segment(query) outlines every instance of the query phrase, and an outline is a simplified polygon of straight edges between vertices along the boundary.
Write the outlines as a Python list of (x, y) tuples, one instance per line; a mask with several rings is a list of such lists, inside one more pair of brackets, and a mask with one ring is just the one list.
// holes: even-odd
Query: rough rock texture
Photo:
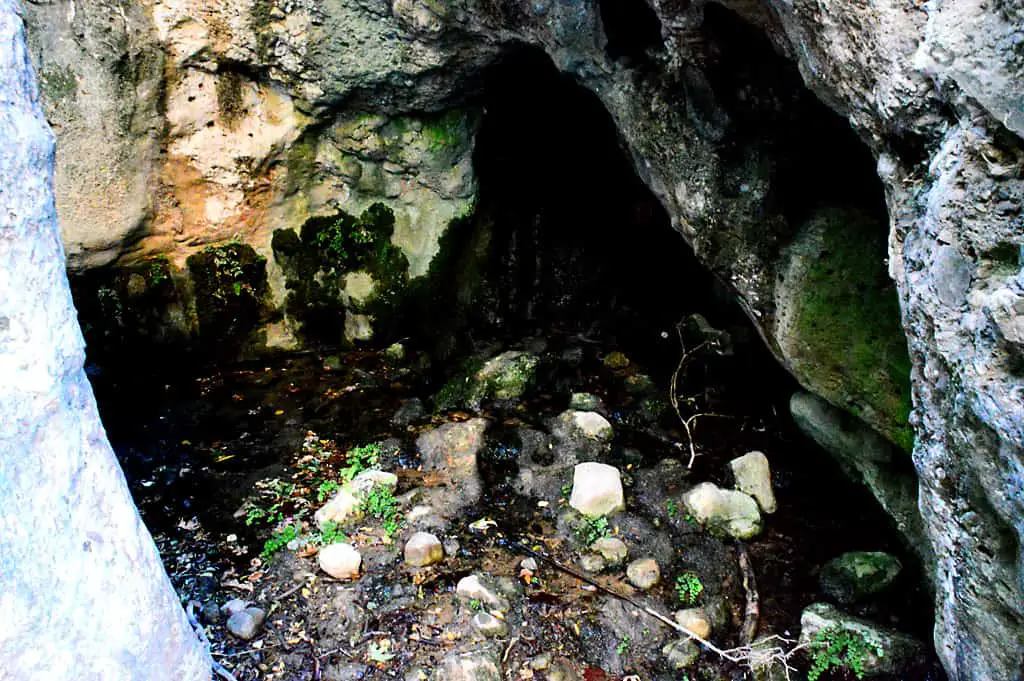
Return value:
[[(468, 208), (471, 194), (472, 101), (488, 65), (514, 45), (542, 49), (556, 66), (601, 98), (636, 165), (700, 260), (731, 286), (777, 358), (808, 388), (907, 450), (912, 424), (923, 533), (931, 549), (939, 611), (935, 641), (953, 679), (1016, 679), (1022, 672), (1024, 501), (1024, 400), (1022, 396), (1022, 126), (1020, 3), (779, 0), (583, 2), (478, 0), (367, 2), (144, 0), (123, 14), (105, 0), (61, 0), (26, 8), (35, 30), (33, 54), (47, 79), (47, 109), (60, 131), (64, 159), (59, 193), (70, 251), (81, 267), (123, 251), (122, 261), (166, 253), (178, 278), (186, 255), (237, 236), (267, 258), (270, 306), (283, 306), (284, 278), (270, 246), (272, 229), (299, 229), (310, 216), (360, 212), (372, 198), (395, 210), (394, 241), (408, 260), (410, 276), (423, 270), (440, 240), (444, 219)], [(293, 345), (297, 338), (288, 316), (267, 321), (265, 345)], [(847, 121), (862, 142), (854, 149), (842, 142), (850, 127), (825, 125), (824, 110), (805, 88)], [(906, 364), (895, 318), (899, 313), (909, 346), (912, 403), (907, 401)], [(96, 208), (82, 197), (107, 185), (114, 199)], [(349, 335), (365, 334), (373, 314), (358, 310)], [(827, 285), (837, 281), (861, 282), (861, 298)], [(886, 259), (899, 301), (877, 272)], [(828, 319), (856, 334), (830, 334)], [(813, 254), (835, 267), (814, 267)]]
[(162, 567), (155, 547), (138, 515), (105, 434), (83, 369), (84, 348), (66, 280), (53, 199), (54, 138), (44, 119), (26, 47), (19, 5), (9, 0), (0, 0), (0, 153), (0, 295), (0, 376), (5, 387), (0, 400), (0, 605), (0, 647), (3, 651), (3, 676), (9, 679), (210, 679), (211, 663), (188, 623)]

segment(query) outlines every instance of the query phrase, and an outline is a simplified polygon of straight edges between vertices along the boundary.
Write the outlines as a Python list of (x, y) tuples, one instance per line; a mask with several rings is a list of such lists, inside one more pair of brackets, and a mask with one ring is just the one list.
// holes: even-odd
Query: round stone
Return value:
[(416, 532), (410, 537), (405, 546), (404, 553), (405, 562), (409, 565), (415, 567), (421, 567), (440, 562), (444, 559), (445, 551), (442, 543), (435, 535), (425, 532)]
[(674, 614), (675, 621), (681, 626), (697, 636), (706, 640), (710, 637), (712, 630), (712, 625), (708, 616), (702, 608), (691, 608), (677, 611)]
[(633, 561), (627, 568), (627, 579), (636, 587), (643, 590), (647, 590), (655, 586), (660, 580), (660, 569), (656, 561), (651, 558), (646, 558)]
[(319, 553), (318, 560), (320, 568), (329, 575), (337, 579), (355, 579), (359, 577), (359, 572), (362, 561), (360, 553), (354, 546), (344, 543), (335, 543), (322, 548)]

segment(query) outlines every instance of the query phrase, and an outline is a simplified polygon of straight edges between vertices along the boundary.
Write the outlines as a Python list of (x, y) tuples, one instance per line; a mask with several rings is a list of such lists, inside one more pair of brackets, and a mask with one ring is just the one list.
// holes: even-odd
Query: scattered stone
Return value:
[(832, 559), (822, 568), (819, 579), (823, 593), (841, 604), (849, 605), (882, 591), (892, 583), (900, 573), (902, 566), (898, 559), (884, 552), (849, 552)]
[(435, 535), (425, 532), (416, 532), (407, 541), (404, 550), (404, 559), (407, 564), (414, 567), (422, 567), (441, 562), (444, 558), (445, 552), (442, 543)]
[(221, 611), (213, 601), (207, 601), (201, 606), (200, 613), (200, 618), (205, 624), (212, 625), (220, 624), (221, 618)]
[(491, 609), (506, 612), (509, 608), (509, 601), (500, 594), (487, 578), (476, 574), (463, 577), (458, 583), (456, 589), (456, 594), (459, 600), (465, 603), (476, 601)]
[(443, 659), (441, 663), (434, 672), (433, 681), (502, 681), (496, 654), (486, 651), (481, 651), (468, 654), (456, 652), (451, 653)]
[(616, 351), (605, 356), (603, 363), (606, 367), (613, 369), (620, 369), (629, 366), (630, 360), (622, 352)]
[(652, 378), (645, 374), (633, 374), (625, 378), (624, 382), (624, 386), (627, 392), (632, 395), (641, 395), (652, 392), (656, 387)]
[(601, 572), (606, 566), (604, 558), (600, 554), (587, 552), (580, 557), (579, 562), (580, 568), (585, 572), (593, 574)]
[(762, 529), (761, 515), (756, 501), (750, 496), (744, 493), (732, 490), (724, 490), (709, 482), (695, 486), (683, 496), (683, 502), (686, 508), (698, 522), (713, 530), (721, 531), (737, 539), (748, 539), (757, 535)]
[(454, 484), (461, 485), (460, 495), (468, 498), (470, 504), (479, 496), (480, 485), (477, 473), (477, 456), (485, 441), (484, 435), (489, 425), (487, 419), (475, 418), (464, 422), (449, 423), (424, 433), (418, 438), (416, 444), (421, 457), (424, 470), (445, 472)]
[(602, 400), (596, 395), (589, 393), (573, 393), (570, 398), (569, 409), (583, 411), (595, 411), (603, 407)]
[(242, 611), (249, 606), (249, 603), (243, 599), (234, 598), (230, 600), (221, 607), (221, 613), (226, 617), (230, 617), (237, 613)]
[(394, 491), (397, 485), (397, 476), (391, 473), (377, 470), (367, 470), (360, 473), (351, 481), (347, 483), (322, 507), (315, 513), (314, 518), (317, 524), (322, 528), (326, 522), (341, 523), (351, 518), (359, 516), (362, 503), (374, 490), (386, 488)]
[(359, 572), (362, 561), (361, 555), (355, 547), (346, 543), (336, 543), (320, 548), (318, 559), (320, 568), (329, 575), (337, 579), (355, 579), (359, 577)]
[(610, 423), (599, 413), (592, 411), (580, 411), (569, 409), (558, 416), (558, 429), (563, 435), (564, 439), (570, 439), (574, 437), (581, 437), (603, 443), (609, 442), (614, 435), (614, 431)]
[(590, 547), (591, 550), (600, 554), (609, 565), (618, 565), (624, 562), (628, 555), (628, 549), (625, 543), (620, 539), (616, 537), (603, 537), (594, 542)]
[(389, 360), (395, 362), (399, 362), (405, 359), (406, 355), (406, 348), (402, 343), (396, 342), (389, 346), (384, 351), (384, 356)]
[(542, 671), (546, 670), (551, 666), (553, 659), (553, 655), (549, 651), (535, 656), (528, 661), (529, 668), (536, 671)]
[(472, 623), (477, 632), (486, 638), (500, 637), (507, 635), (508, 626), (501, 620), (489, 613), (480, 611), (476, 613), (472, 619)]
[(391, 421), (393, 425), (404, 428), (419, 420), (425, 416), (426, 411), (421, 399), (415, 397), (406, 400), (396, 412)]
[(701, 608), (690, 608), (677, 611), (674, 614), (674, 619), (678, 624), (694, 634), (706, 640), (710, 637), (712, 630), (712, 624), (706, 612)]
[(736, 481), (738, 489), (754, 498), (763, 512), (768, 514), (775, 513), (777, 505), (771, 482), (770, 466), (767, 458), (762, 452), (753, 451), (731, 461), (730, 466)]
[(332, 666), (325, 670), (322, 678), (331, 681), (360, 681), (365, 678), (370, 670), (369, 665), (355, 662)]
[(660, 582), (660, 569), (656, 561), (651, 558), (646, 558), (633, 561), (627, 566), (627, 577), (630, 582), (639, 589), (646, 590), (652, 588)]
[(682, 637), (674, 640), (669, 643), (662, 648), (662, 653), (665, 657), (668, 664), (673, 670), (681, 670), (693, 666), (697, 661), (700, 655), (700, 651), (697, 645), (689, 638)]
[(523, 559), (520, 563), (520, 568), (533, 572), (537, 572), (538, 568), (538, 564), (536, 560), (532, 557), (528, 557)]
[(619, 471), (612, 466), (595, 462), (586, 462), (575, 466), (572, 492), (569, 502), (570, 506), (582, 514), (589, 517), (605, 516), (625, 509), (623, 488)]
[(519, 399), (533, 383), (540, 358), (536, 355), (520, 351), (507, 351), (487, 361), (476, 371), (468, 375), (464, 373), (451, 379), (436, 396), (435, 401), (438, 410), (443, 411), (461, 407), (478, 410), (486, 399), (508, 402)]
[(461, 548), (460, 542), (454, 538), (449, 538), (444, 540), (443, 545), (446, 556), (453, 557), (457, 556)]
[(547, 681), (580, 681), (580, 677), (570, 662), (565, 657), (560, 657), (554, 661), (546, 672)]
[(868, 649), (863, 661), (863, 671), (865, 676), (885, 674), (900, 675), (901, 671), (919, 662), (925, 649), (921, 642), (910, 636), (843, 613), (830, 604), (816, 603), (806, 607), (801, 616), (801, 630), (799, 643), (812, 645), (818, 633), (834, 629), (845, 629), (864, 638)]
[(266, 616), (265, 612), (259, 608), (250, 606), (230, 616), (227, 622), (227, 628), (231, 634), (238, 638), (245, 640), (250, 640), (258, 634), (265, 620)]

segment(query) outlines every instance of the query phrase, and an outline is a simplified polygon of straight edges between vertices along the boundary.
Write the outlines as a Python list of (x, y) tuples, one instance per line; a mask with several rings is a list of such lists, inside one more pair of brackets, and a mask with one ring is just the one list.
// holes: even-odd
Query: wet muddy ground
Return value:
[[(207, 604), (206, 629), (214, 659), (238, 679), (423, 679), (452, 652), (487, 647), (507, 678), (602, 680), (626, 677), (690, 679), (743, 678), (745, 670), (706, 653), (686, 672), (666, 672), (659, 653), (671, 635), (665, 626), (544, 562), (525, 576), (520, 565), (529, 548), (576, 567), (581, 547), (568, 526), (565, 488), (529, 496), (517, 476), (526, 445), (516, 433), (541, 431), (567, 407), (571, 392), (599, 395), (616, 433), (605, 460), (625, 472), (628, 511), (612, 520), (613, 532), (633, 546), (662, 551), (663, 584), (643, 594), (631, 588), (621, 570), (606, 571), (595, 580), (670, 615), (678, 606), (673, 577), (691, 570), (702, 576), (705, 606), (719, 610), (713, 641), (724, 647), (734, 646), (745, 603), (736, 543), (711, 536), (669, 502), (696, 482), (711, 481), (730, 488), (727, 461), (754, 449), (769, 455), (779, 511), (766, 518), (765, 530), (747, 545), (760, 596), (760, 633), (797, 637), (801, 609), (821, 598), (816, 574), (824, 562), (848, 550), (888, 551), (906, 566), (896, 585), (855, 609), (854, 613), (930, 641), (931, 605), (917, 566), (888, 519), (866, 492), (847, 481), (826, 454), (796, 433), (785, 411), (785, 397), (771, 377), (753, 377), (724, 357), (691, 365), (682, 391), (718, 417), (702, 419), (694, 437), (699, 455), (689, 471), (687, 439), (674, 413), (651, 408), (666, 397), (671, 365), (652, 367), (650, 387), (640, 365), (611, 369), (603, 360), (615, 349), (586, 338), (549, 336), (518, 342), (543, 358), (536, 383), (519, 402), (483, 406), (478, 415), (463, 411), (431, 413), (431, 401), (443, 381), (415, 351), (397, 361), (380, 352), (290, 355), (199, 374), (171, 373), (157, 379), (100, 374), (93, 376), (104, 419), (135, 499), (155, 539), (183, 603)], [(400, 550), (414, 524), (406, 523), (390, 537), (372, 517), (345, 530), (363, 554), (363, 576), (356, 582), (339, 582), (318, 571), (314, 546), (297, 540), (268, 558), (260, 556), (274, 531), (297, 516), (308, 522), (325, 497), (322, 484), (337, 477), (352, 447), (383, 442), (381, 468), (397, 472), (403, 514), (418, 491), (445, 484), (420, 468), (417, 437), (427, 430), (480, 415), (491, 421), (480, 462), (483, 491), (479, 501), (444, 519), (445, 562), (426, 568), (408, 568)], [(479, 641), (468, 621), (479, 607), (454, 598), (455, 583), (473, 572), (492, 576), (513, 603), (506, 615), (509, 634)], [(208, 604), (220, 605), (233, 598), (247, 599), (269, 612), (261, 635), (247, 642), (229, 635)], [(412, 398), (422, 399), (427, 411), (397, 425), (393, 417)], [(902, 678), (942, 680), (933, 659)], [(493, 345), (490, 356), (514, 344)]]

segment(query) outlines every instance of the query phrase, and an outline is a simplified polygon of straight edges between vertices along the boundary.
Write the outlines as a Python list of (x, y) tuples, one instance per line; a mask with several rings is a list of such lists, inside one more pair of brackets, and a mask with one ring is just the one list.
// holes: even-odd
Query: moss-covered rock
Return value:
[(375, 203), (358, 217), (342, 212), (332, 216), (316, 217), (308, 220), (298, 233), (290, 229), (275, 230), (272, 243), (275, 258), (285, 274), (287, 293), (285, 305), (287, 314), (299, 322), (300, 329), (307, 341), (337, 343), (346, 337), (346, 315), (360, 313), (368, 319), (385, 319), (394, 309), (408, 281), (408, 262), (402, 251), (390, 242), (394, 227), (394, 213), (382, 203)]
[(804, 387), (861, 418), (907, 452), (913, 446), (913, 433), (908, 421), (911, 406), (910, 385), (910, 364), (895, 286), (888, 276), (885, 263), (886, 245), (885, 226), (858, 212), (835, 209), (821, 213), (806, 223), (788, 249), (776, 288), (777, 317), (773, 336), (786, 363)]
[(236, 350), (249, 341), (256, 328), (266, 315), (267, 281), (266, 258), (260, 255), (250, 246), (238, 243), (212, 246), (188, 257), (187, 263), (193, 286), (200, 343), (211, 349), (217, 346), (220, 351)]
[(466, 408), (479, 409), (484, 400), (510, 401), (520, 398), (532, 384), (535, 378), (539, 359), (536, 355), (519, 351), (508, 351), (486, 361), (477, 360), (467, 363), (442, 389), (435, 398), (435, 406), (441, 411), (456, 408)]
[[(177, 345), (180, 350), (184, 350), (194, 326), (194, 319), (187, 311), (187, 289), (182, 276), (165, 256), (149, 256), (133, 262), (121, 263), (70, 277), (71, 288), (91, 360), (102, 362), (109, 359), (127, 363), (131, 359), (153, 356), (156, 346)], [(166, 357), (166, 349), (160, 353)]]

